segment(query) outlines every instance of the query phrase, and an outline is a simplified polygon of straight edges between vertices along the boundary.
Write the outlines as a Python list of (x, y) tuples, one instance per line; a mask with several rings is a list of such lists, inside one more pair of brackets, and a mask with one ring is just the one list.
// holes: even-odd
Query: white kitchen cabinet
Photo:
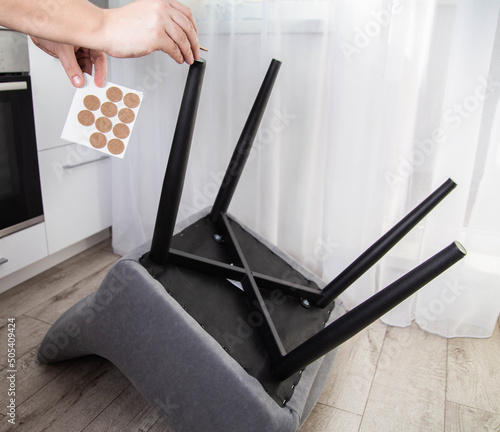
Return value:
[(42, 192), (49, 254), (52, 254), (111, 226), (111, 178), (110, 174), (111, 162), (109, 157), (98, 151), (76, 144), (70, 144), (39, 152)]
[(68, 143), (60, 138), (72, 100), (75, 90), (68, 78), (58, 59), (51, 57), (35, 46), (29, 38), (30, 75), (31, 76), (37, 145), (39, 150), (43, 150), (56, 147), (67, 144)]
[(43, 222), (9, 235), (0, 239), (0, 289), (1, 287), (1, 278), (38, 261), (44, 258), (48, 255), (46, 239), (45, 226)]

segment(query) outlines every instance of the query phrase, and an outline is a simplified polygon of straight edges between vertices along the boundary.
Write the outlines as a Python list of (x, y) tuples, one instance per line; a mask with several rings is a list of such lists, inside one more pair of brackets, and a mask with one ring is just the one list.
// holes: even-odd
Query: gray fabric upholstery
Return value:
[[(249, 375), (166, 292), (164, 288), (138, 263), (138, 258), (150, 249), (146, 244), (116, 263), (105, 278), (99, 290), (76, 304), (60, 317), (45, 336), (39, 351), (39, 361), (48, 363), (65, 360), (89, 354), (96, 354), (107, 359), (117, 366), (150, 403), (157, 408), (174, 431), (250, 432), (297, 431), (306, 419), (318, 398), (335, 357), (335, 351), (312, 364), (305, 369), (292, 397), (284, 407), (277, 404), (263, 389), (258, 381)], [(336, 319), (342, 309), (337, 306), (331, 318)]]

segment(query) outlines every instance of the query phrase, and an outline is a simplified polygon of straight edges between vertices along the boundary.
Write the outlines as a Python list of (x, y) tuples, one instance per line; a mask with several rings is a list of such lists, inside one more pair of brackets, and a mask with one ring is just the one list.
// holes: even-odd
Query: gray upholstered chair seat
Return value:
[[(310, 413), (320, 394), (335, 357), (335, 350), (305, 368), (287, 404), (279, 403), (269, 395), (258, 380), (245, 371), (211, 335), (171, 296), (160, 282), (152, 277), (139, 261), (140, 257), (149, 250), (149, 245), (144, 245), (118, 261), (112, 268), (97, 291), (79, 302), (62, 315), (45, 337), (39, 351), (39, 361), (51, 363), (91, 354), (102, 356), (116, 365), (152, 405), (156, 407), (174, 431), (252, 432), (297, 431)], [(330, 318), (335, 319), (341, 311), (340, 307), (336, 307)], [(214, 315), (225, 311), (213, 311)]]

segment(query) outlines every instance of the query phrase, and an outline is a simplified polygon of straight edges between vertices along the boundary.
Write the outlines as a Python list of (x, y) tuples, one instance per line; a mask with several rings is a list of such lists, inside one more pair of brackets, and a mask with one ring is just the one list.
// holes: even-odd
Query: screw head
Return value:
[(300, 300), (302, 306), (308, 309), (311, 308), (311, 304), (308, 299), (304, 298), (302, 298), (301, 301)]
[(220, 243), (223, 243), (224, 241), (223, 237), (219, 234), (213, 234), (213, 236), (214, 240)]

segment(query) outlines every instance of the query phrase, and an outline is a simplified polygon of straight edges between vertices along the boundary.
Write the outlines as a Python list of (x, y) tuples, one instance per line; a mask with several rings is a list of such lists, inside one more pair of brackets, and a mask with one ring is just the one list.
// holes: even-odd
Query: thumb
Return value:
[(58, 50), (57, 55), (68, 77), (72, 83), (76, 87), (82, 87), (84, 82), (82, 69), (80, 67), (76, 58), (75, 51), (74, 47), (70, 45), (61, 45)]

